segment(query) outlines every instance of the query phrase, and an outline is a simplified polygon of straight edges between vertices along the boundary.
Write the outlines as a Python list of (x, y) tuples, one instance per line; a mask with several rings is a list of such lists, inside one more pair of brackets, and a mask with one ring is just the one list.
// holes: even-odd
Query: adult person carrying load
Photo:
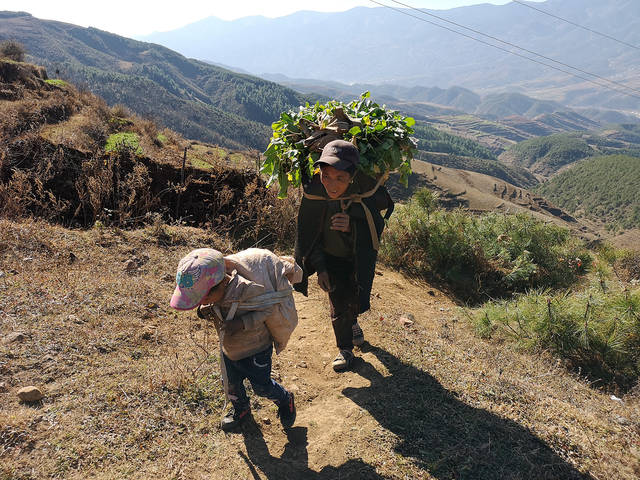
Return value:
[[(328, 293), (331, 309), (331, 320), (339, 352), (333, 363), (334, 370), (343, 371), (350, 367), (354, 358), (353, 347), (364, 344), (364, 336), (358, 321), (358, 315), (370, 309), (370, 294), (375, 273), (378, 245), (384, 226), (384, 219), (390, 216), (394, 205), (389, 193), (383, 185), (386, 176), (376, 179), (365, 174), (357, 169), (360, 159), (358, 148), (346, 140), (335, 140), (326, 144), (314, 165), (320, 168), (303, 187), (304, 194), (299, 208), (295, 252), (295, 262), (303, 267), (304, 275), (301, 282), (294, 284), (296, 290), (306, 295), (308, 288), (308, 277), (317, 272), (319, 286)], [(380, 214), (381, 210), (386, 210), (385, 218)]]

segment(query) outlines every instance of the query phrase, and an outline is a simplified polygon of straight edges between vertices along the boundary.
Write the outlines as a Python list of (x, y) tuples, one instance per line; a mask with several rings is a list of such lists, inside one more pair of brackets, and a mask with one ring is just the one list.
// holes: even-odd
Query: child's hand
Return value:
[(232, 335), (240, 331), (244, 330), (244, 325), (242, 319), (238, 317), (228, 320), (223, 321), (223, 327), (225, 334)]
[(335, 213), (331, 218), (331, 224), (330, 229), (340, 231), (346, 233), (350, 231), (349, 215), (345, 213)]

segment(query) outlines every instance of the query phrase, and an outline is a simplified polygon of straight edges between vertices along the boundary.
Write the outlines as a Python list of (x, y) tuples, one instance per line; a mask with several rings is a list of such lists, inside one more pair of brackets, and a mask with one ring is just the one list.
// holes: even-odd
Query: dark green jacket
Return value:
[[(303, 187), (306, 194), (324, 196), (327, 200), (313, 200), (303, 197), (298, 214), (297, 234), (295, 249), (295, 261), (303, 268), (304, 274), (302, 282), (294, 285), (295, 289), (306, 296), (308, 292), (308, 277), (314, 273), (326, 271), (322, 242), (322, 230), (329, 203), (338, 201), (329, 199), (318, 175), (315, 175), (308, 184)], [(345, 212), (350, 215), (350, 222), (355, 232), (354, 251), (351, 259), (354, 263), (359, 292), (360, 314), (370, 308), (370, 294), (374, 276), (377, 257), (377, 252), (373, 247), (370, 230), (362, 206), (354, 201)], [(385, 187), (381, 185), (374, 195), (363, 200), (371, 212), (379, 241), (385, 224), (384, 220), (393, 212), (394, 203)], [(366, 193), (375, 187), (376, 180), (358, 171), (345, 195), (352, 193)], [(380, 210), (386, 210), (385, 217), (381, 215)]]

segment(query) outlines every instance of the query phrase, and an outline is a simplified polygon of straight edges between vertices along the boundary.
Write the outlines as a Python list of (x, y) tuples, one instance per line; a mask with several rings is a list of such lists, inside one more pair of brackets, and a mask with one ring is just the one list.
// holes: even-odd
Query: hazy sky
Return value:
[[(358, 6), (377, 6), (368, 0), (324, 0), (320, 2), (308, 2), (297, 0), (228, 0), (224, 1), (186, 0), (157, 1), (137, 0), (56, 0), (0, 0), (0, 10), (25, 11), (39, 18), (61, 21), (87, 27), (91, 26), (124, 36), (135, 36), (148, 34), (157, 31), (171, 30), (210, 16), (228, 20), (254, 15), (273, 17), (283, 16), (300, 10), (307, 10), (333, 12), (342, 11)], [(420, 8), (445, 9), (480, 3), (505, 4), (511, 0), (401, 0), (405, 4)], [(398, 6), (389, 0), (379, 0), (389, 5)]]

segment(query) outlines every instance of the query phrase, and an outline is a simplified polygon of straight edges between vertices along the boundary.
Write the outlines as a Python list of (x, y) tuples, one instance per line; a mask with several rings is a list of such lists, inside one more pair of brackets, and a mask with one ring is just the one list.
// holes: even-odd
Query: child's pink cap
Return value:
[(188, 310), (197, 307), (210, 290), (224, 279), (225, 273), (225, 268), (224, 257), (219, 251), (208, 248), (195, 249), (180, 260), (177, 271), (176, 280), (177, 285), (170, 302), (170, 306), (178, 310)]

